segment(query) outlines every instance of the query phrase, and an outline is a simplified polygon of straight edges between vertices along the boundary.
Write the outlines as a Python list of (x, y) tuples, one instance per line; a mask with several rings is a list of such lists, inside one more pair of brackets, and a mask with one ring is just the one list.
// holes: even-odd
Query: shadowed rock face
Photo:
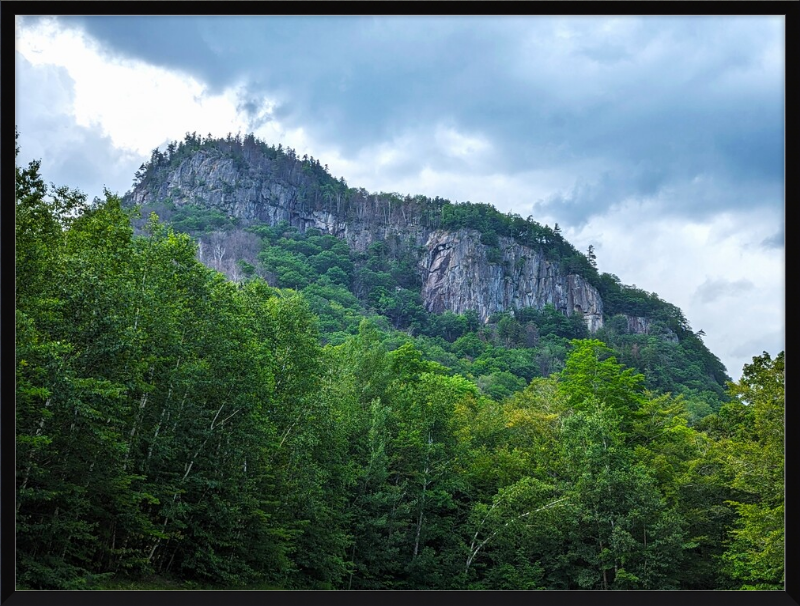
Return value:
[(520, 245), (510, 238), (499, 237), (500, 256), (490, 261), (487, 254), (488, 247), (480, 243), (480, 235), (477, 231), (463, 229), (455, 232), (435, 231), (430, 234), (425, 245), (427, 253), (420, 263), (423, 273), (422, 298), (428, 311), (439, 313), (448, 310), (458, 314), (475, 309), (483, 321), (496, 312), (514, 308), (534, 307), (540, 309), (549, 303), (566, 315), (582, 314), (590, 331), (595, 331), (602, 326), (603, 305), (598, 291), (578, 275), (562, 275), (556, 264), (545, 259), (539, 251)]
[(334, 211), (316, 208), (300, 194), (310, 179), (299, 170), (280, 174), (274, 163), (263, 157), (254, 157), (246, 165), (238, 164), (214, 149), (196, 151), (177, 166), (161, 170), (156, 183), (148, 182), (125, 195), (124, 203), (134, 205), (150, 204), (169, 199), (177, 206), (190, 204), (216, 209), (247, 224), (259, 222), (275, 225), (283, 221), (303, 232), (313, 228), (346, 240), (353, 249), (364, 252), (372, 242), (399, 235), (415, 246), (423, 245), (428, 234), (420, 226), (416, 217), (399, 220), (403, 215), (395, 208), (389, 220), (380, 215), (381, 204), (372, 200), (357, 217), (347, 219)]
[(677, 335), (670, 329), (663, 328), (654, 333), (654, 324), (652, 320), (646, 317), (625, 315), (627, 322), (628, 334), (642, 334), (647, 335), (654, 334), (667, 341), (677, 343), (678, 339)]
[(304, 200), (301, 194), (309, 179), (300, 169), (280, 172), (274, 163), (260, 155), (250, 156), (244, 164), (211, 149), (200, 149), (176, 165), (163, 169), (156, 180), (136, 188), (124, 197), (128, 204), (151, 204), (169, 198), (176, 206), (192, 204), (217, 209), (246, 223), (262, 222), (272, 225), (284, 221), (302, 231), (313, 228), (343, 239), (355, 250), (364, 252), (375, 241), (395, 241), (416, 254), (423, 285), (421, 294), (426, 310), (439, 313), (449, 310), (457, 314), (475, 309), (484, 322), (495, 312), (528, 307), (542, 308), (549, 303), (566, 315), (582, 314), (591, 333), (602, 326), (603, 303), (597, 290), (578, 275), (563, 275), (556, 264), (547, 260), (540, 251), (520, 245), (510, 238), (500, 237), (498, 246), (491, 249), (480, 242), (480, 232), (468, 229), (450, 232), (423, 227), (413, 210), (367, 195), (361, 207), (347, 214), (337, 212), (335, 203), (323, 209)]

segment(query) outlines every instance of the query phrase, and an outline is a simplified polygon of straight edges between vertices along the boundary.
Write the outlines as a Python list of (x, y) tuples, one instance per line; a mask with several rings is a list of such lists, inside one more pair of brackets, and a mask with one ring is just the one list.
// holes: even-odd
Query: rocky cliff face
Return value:
[(205, 150), (201, 149), (188, 157), (176, 166), (160, 171), (157, 181), (138, 186), (124, 197), (128, 204), (143, 205), (169, 200), (177, 206), (192, 204), (216, 209), (247, 224), (261, 222), (274, 225), (284, 221), (302, 231), (314, 228), (343, 239), (355, 250), (364, 252), (372, 242), (399, 235), (415, 246), (423, 245), (428, 233), (420, 227), (416, 217), (405, 216), (396, 209), (389, 216), (385, 215), (378, 199), (366, 200), (360, 216), (344, 218), (344, 212), (337, 212), (307, 199), (302, 193), (309, 185), (310, 177), (299, 169), (286, 172), (262, 156), (253, 153), (247, 163), (237, 162), (213, 149)]
[(655, 331), (654, 323), (651, 319), (646, 317), (625, 315), (627, 322), (627, 329), (629, 334), (641, 334), (646, 335), (655, 334), (665, 340), (676, 344), (679, 340), (676, 334), (671, 330), (667, 328), (661, 328)]
[(124, 197), (128, 204), (154, 204), (167, 199), (176, 205), (193, 204), (216, 209), (245, 223), (263, 222), (272, 225), (284, 221), (302, 231), (313, 228), (343, 239), (356, 251), (366, 251), (371, 243), (379, 240), (397, 242), (417, 257), (422, 286), (422, 300), (430, 312), (475, 310), (484, 322), (494, 313), (514, 308), (554, 306), (566, 315), (582, 314), (591, 332), (601, 328), (603, 321), (603, 303), (597, 290), (578, 275), (566, 275), (540, 251), (520, 245), (512, 239), (501, 237), (497, 246), (489, 247), (480, 242), (480, 232), (467, 229), (450, 232), (423, 227), (418, 210), (363, 192), (355, 205), (345, 209), (332, 197), (320, 201), (319, 186), (312, 198), (306, 192), (314, 190), (310, 175), (299, 162), (281, 164), (254, 150), (245, 150), (244, 157), (237, 158), (213, 148), (202, 148), (175, 162), (158, 167), (154, 174)]
[(582, 314), (589, 328), (593, 332), (602, 326), (603, 305), (598, 291), (579, 275), (561, 275), (557, 265), (544, 258), (540, 252), (520, 245), (509, 238), (500, 238), (492, 260), (488, 259), (490, 248), (480, 243), (480, 234), (473, 230), (459, 230), (455, 232), (435, 231), (430, 234), (425, 245), (426, 253), (420, 264), (423, 271), (422, 297), (428, 311), (462, 313), (468, 310), (477, 310), (482, 320), (486, 321), (491, 314), (513, 308), (534, 307), (540, 309), (549, 303), (566, 315)]

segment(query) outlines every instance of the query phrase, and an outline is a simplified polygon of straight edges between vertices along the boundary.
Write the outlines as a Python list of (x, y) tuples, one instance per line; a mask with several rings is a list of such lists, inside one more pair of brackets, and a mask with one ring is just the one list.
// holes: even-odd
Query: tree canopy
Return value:
[[(517, 310), (483, 326), (474, 314), (428, 314), (421, 310), (400, 258), (377, 248), (363, 259), (348, 250), (339, 239), (311, 231), (260, 225), (247, 232), (259, 240), (251, 272), (234, 280), (200, 262), (199, 241), (151, 215), (134, 231), (136, 219), (114, 194), (88, 203), (82, 192), (45, 186), (37, 162), (16, 170), (16, 587), (26, 589), (136, 588), (158, 579), (184, 588), (281, 588), (281, 589), (782, 589), (784, 570), (784, 355), (764, 353), (746, 367), (723, 401), (698, 380), (708, 369), (685, 370), (680, 384), (673, 369), (653, 377), (681, 385), (684, 394), (657, 389), (648, 374), (661, 368), (656, 356), (692, 357), (680, 344), (648, 335), (635, 356), (620, 328), (616, 349), (554, 316), (553, 310)], [(625, 361), (648, 357), (644, 373)], [(229, 144), (248, 149), (259, 144), (254, 139)], [(488, 209), (474, 215), (493, 220)]]

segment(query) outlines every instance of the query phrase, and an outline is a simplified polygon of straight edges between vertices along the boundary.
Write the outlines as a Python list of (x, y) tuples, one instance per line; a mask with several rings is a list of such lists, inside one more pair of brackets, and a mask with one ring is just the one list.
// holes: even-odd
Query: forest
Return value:
[[(784, 354), (758, 353), (733, 383), (677, 309), (606, 274), (595, 276), (610, 312), (605, 328), (590, 336), (582, 323), (548, 308), (517, 310), (482, 325), (469, 314), (429, 314), (421, 307), (411, 271), (379, 245), (359, 257), (333, 236), (276, 225), (242, 226), (199, 207), (141, 216), (110, 192), (91, 202), (70, 187), (47, 187), (36, 162), (16, 169), (16, 583), (18, 589), (184, 588), (335, 589), (784, 589)], [(634, 300), (662, 311), (653, 335), (628, 334), (623, 315)], [(220, 234), (235, 235), (252, 256), (236, 264), (236, 280), (222, 273)], [(467, 219), (446, 212), (438, 215), (456, 223)]]

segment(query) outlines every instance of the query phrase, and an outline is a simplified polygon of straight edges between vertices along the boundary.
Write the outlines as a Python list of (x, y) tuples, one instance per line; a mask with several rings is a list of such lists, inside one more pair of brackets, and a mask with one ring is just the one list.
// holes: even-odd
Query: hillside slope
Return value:
[[(540, 312), (551, 308), (564, 316), (582, 318), (588, 331), (613, 345), (627, 362), (653, 377), (676, 363), (669, 346), (680, 346), (690, 359), (677, 361), (678, 366), (694, 366), (689, 374), (705, 377), (700, 381), (684, 377), (677, 382), (701, 391), (710, 389), (719, 396), (728, 377), (724, 368), (693, 331), (680, 309), (655, 295), (623, 284), (615, 275), (597, 271), (592, 257), (578, 251), (562, 237), (559, 230), (516, 215), (503, 214), (487, 204), (453, 203), (441, 198), (369, 192), (348, 186), (343, 178), (335, 179), (317, 159), (297, 156), (294, 150), (271, 146), (251, 136), (216, 139), (187, 135), (184, 141), (170, 144), (164, 154), (157, 149), (137, 173), (134, 187), (124, 198), (124, 203), (151, 213), (199, 239), (201, 260), (238, 281), (254, 270), (274, 285), (302, 289), (316, 279), (304, 269), (303, 245), (293, 244), (291, 251), (275, 252), (289, 241), (283, 235), (328, 235), (347, 243), (351, 258), (340, 263), (346, 277), (336, 280), (366, 304), (391, 319), (395, 328), (407, 329), (421, 323), (415, 304), (428, 313), (476, 314), (482, 325), (496, 324), (504, 313), (523, 323), (528, 310)], [(264, 227), (289, 229), (271, 238), (272, 252), (264, 252)], [(653, 379), (654, 387), (673, 389), (675, 380)], [(381, 257), (388, 265), (378, 269), (374, 257)], [(382, 280), (381, 272), (394, 275)]]

